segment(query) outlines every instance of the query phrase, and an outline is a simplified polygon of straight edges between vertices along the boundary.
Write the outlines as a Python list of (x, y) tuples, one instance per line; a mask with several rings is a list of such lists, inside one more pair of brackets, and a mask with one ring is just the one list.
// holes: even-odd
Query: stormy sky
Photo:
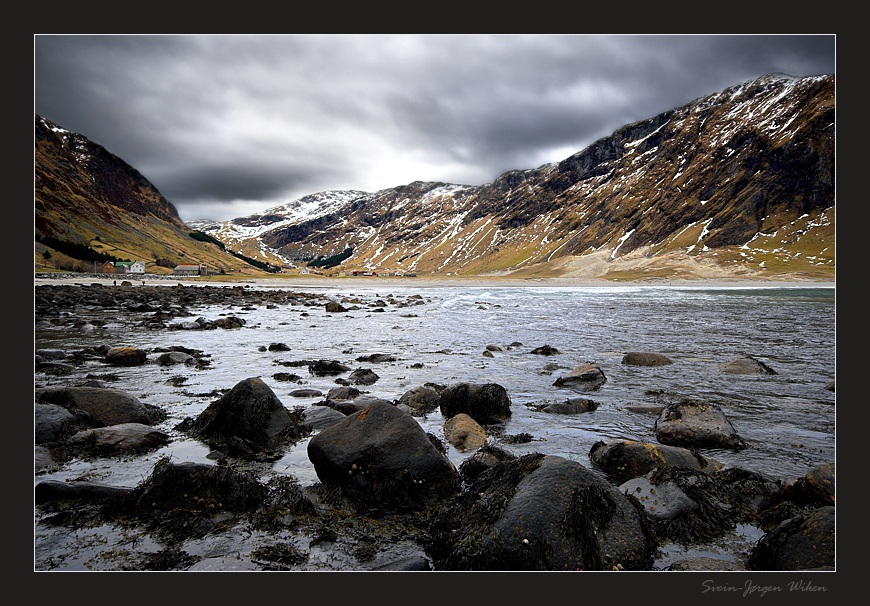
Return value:
[(741, 82), (775, 71), (797, 77), (835, 73), (836, 35), (721, 35), (461, 34), (123, 35), (35, 34), (34, 39), (34, 112), (88, 138), (140, 171), (177, 208), (182, 220), (225, 220), (255, 214), (312, 193), (330, 190), (376, 191), (420, 180), (473, 185), (488, 183), (507, 170), (532, 168), (564, 159), (625, 124), (642, 120)]

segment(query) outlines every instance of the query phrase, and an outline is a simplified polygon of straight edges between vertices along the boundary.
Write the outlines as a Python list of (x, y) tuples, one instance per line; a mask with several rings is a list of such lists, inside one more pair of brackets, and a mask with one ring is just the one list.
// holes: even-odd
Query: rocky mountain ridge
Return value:
[[(833, 75), (798, 78), (772, 73), (695, 100), (686, 105), (621, 128), (560, 162), (504, 173), (485, 185), (464, 185), (418, 181), (372, 193), (353, 190), (319, 192), (258, 214), (222, 222), (192, 222), (182, 228), (172, 205), (130, 173), (111, 180), (110, 191), (137, 192), (140, 204), (118, 203), (104, 191), (101, 198), (118, 210), (100, 213), (88, 233), (98, 238), (102, 224), (116, 224), (133, 211), (139, 224), (152, 219), (168, 228), (167, 238), (188, 238), (186, 231), (202, 231), (234, 253), (297, 272), (313, 260), (333, 259), (319, 270), (332, 275), (363, 273), (450, 276), (571, 277), (618, 279), (681, 279), (703, 277), (833, 280), (835, 272), (835, 83)], [(48, 135), (37, 137), (37, 232), (72, 230), (76, 218), (61, 215), (71, 189), (48, 191), (42, 177), (74, 166), (74, 146), (68, 145), (66, 160), (42, 167), (40, 149)], [(224, 266), (230, 271), (244, 271), (237, 258), (225, 255)], [(74, 199), (88, 199), (86, 187)], [(211, 244), (210, 255), (221, 251)]]
[[(352, 254), (332, 271), (446, 275), (564, 276), (646, 278), (718, 275), (771, 276), (786, 273), (804, 277), (834, 279), (834, 218), (835, 81), (833, 76), (797, 77), (771, 74), (698, 99), (686, 105), (621, 128), (561, 162), (504, 173), (491, 183), (479, 186), (418, 182), (373, 193), (327, 191), (317, 195), (320, 212), (306, 219), (292, 214), (294, 203), (253, 217), (199, 226), (234, 249), (289, 267), (352, 249)], [(311, 204), (308, 196), (296, 202), (301, 206)]]

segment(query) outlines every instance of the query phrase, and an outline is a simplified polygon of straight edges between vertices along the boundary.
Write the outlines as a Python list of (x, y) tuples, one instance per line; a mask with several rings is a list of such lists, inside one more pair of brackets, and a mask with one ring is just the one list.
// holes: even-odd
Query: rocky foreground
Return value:
[[(197, 416), (184, 419), (175, 429), (208, 445), (216, 465), (159, 461), (150, 476), (133, 488), (116, 488), (85, 480), (71, 482), (39, 481), (40, 471), (76, 457), (119, 457), (155, 450), (172, 438), (154, 427), (166, 418), (162, 410), (97, 380), (65, 387), (40, 387), (40, 373), (60, 374), (77, 360), (97, 360), (109, 367), (145, 364), (146, 352), (131, 347), (100, 348), (71, 352), (36, 351), (34, 508), (42, 524), (77, 530), (109, 525), (129, 534), (156, 537), (162, 548), (127, 552), (109, 570), (303, 570), (314, 549), (334, 549), (337, 569), (357, 569), (379, 552), (392, 554), (385, 562), (360, 569), (435, 571), (506, 570), (568, 571), (651, 570), (661, 544), (703, 545), (731, 532), (737, 524), (752, 524), (765, 531), (744, 563), (692, 557), (671, 564), (667, 570), (833, 570), (835, 565), (835, 471), (833, 462), (815, 468), (793, 483), (782, 483), (702, 457), (698, 448), (744, 448), (744, 444), (720, 409), (702, 402), (682, 401), (664, 407), (656, 423), (656, 444), (618, 440), (596, 443), (589, 453), (591, 468), (558, 456), (539, 454), (516, 456), (485, 440), (485, 425), (510, 416), (510, 400), (499, 384), (463, 383), (412, 390), (395, 402), (353, 392), (352, 384), (332, 391), (318, 406), (288, 410), (260, 378), (241, 380)], [(309, 305), (335, 304), (315, 294), (244, 288), (123, 285), (117, 288), (42, 285), (35, 289), (36, 322), (77, 322), (67, 311), (83, 304), (128, 309), (154, 330), (165, 329), (192, 304), (280, 304), (304, 299)], [(231, 532), (267, 537), (238, 562), (209, 561), (184, 551), (186, 541), (221, 536)], [(309, 436), (308, 455), (321, 482), (305, 488), (288, 476), (261, 482), (262, 472), (291, 445)], [(439, 438), (424, 431), (414, 416), (439, 409), (447, 421), (446, 438), (475, 452), (457, 468), (451, 463)], [(607, 380), (599, 368), (586, 364), (557, 379), (582, 394)], [(646, 365), (669, 364), (667, 357), (653, 352), (630, 352), (623, 363)], [(159, 363), (197, 363), (197, 351), (162, 351)], [(773, 372), (754, 359), (735, 360), (732, 372)], [(569, 414), (582, 412), (592, 402), (580, 396), (558, 404)], [(309, 371), (341, 373), (326, 361), (311, 360)], [(232, 330), (241, 319), (227, 316), (211, 329)]]

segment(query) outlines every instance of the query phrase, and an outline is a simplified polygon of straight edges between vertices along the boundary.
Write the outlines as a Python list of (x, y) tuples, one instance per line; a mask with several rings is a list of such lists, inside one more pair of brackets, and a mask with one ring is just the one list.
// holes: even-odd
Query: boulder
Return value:
[(106, 353), (104, 360), (106, 363), (115, 366), (137, 366), (145, 364), (147, 360), (147, 355), (145, 351), (138, 348), (123, 346), (113, 347)]
[(439, 409), (440, 403), (440, 394), (434, 388), (427, 386), (418, 386), (402, 394), (397, 403), (398, 408), (414, 416), (421, 416)]
[(169, 435), (150, 426), (137, 423), (124, 423), (106, 427), (94, 428), (79, 431), (67, 440), (67, 447), (77, 448), (79, 454), (106, 457), (127, 454), (135, 454), (155, 450), (169, 443), (171, 439)]
[(473, 418), (464, 413), (460, 413), (446, 420), (444, 424), (444, 435), (446, 440), (456, 448), (462, 452), (478, 450), (487, 440), (487, 435), (485, 431)]
[(348, 383), (355, 385), (373, 385), (380, 377), (375, 372), (370, 369), (359, 368), (353, 371), (348, 378)]
[(465, 413), (479, 423), (486, 424), (505, 420), (511, 417), (511, 400), (504, 387), (495, 383), (476, 384), (472, 383), (460, 383), (447, 386), (441, 391), (439, 405), (441, 413), (448, 418), (460, 413)]
[(762, 374), (773, 375), (777, 373), (765, 363), (751, 356), (743, 356), (724, 363), (721, 367), (722, 372), (726, 374)]
[(314, 466), (317, 476), (324, 485), (339, 487), (344, 495), (360, 507), (378, 511), (397, 511), (418, 509), (432, 502), (457, 494), (460, 487), (459, 473), (447, 457), (437, 449), (430, 438), (414, 418), (384, 400), (373, 399), (366, 408), (328, 426), (312, 437), (307, 446), (308, 457)]
[(537, 355), (550, 356), (557, 355), (562, 353), (556, 348), (546, 344), (534, 349), (529, 353)]
[(308, 369), (310, 373), (318, 377), (342, 374), (343, 373), (351, 370), (351, 368), (335, 360), (317, 360), (308, 365)]
[(723, 466), (717, 462), (708, 460), (695, 452), (685, 448), (665, 445), (659, 445), (630, 440), (611, 439), (607, 441), (597, 441), (590, 449), (589, 456), (592, 462), (606, 473), (609, 478), (618, 484), (644, 475), (652, 470), (667, 466), (687, 468), (702, 471), (714, 471)]
[(68, 437), (87, 425), (83, 423), (67, 409), (55, 404), (44, 404), (36, 403), (34, 409), (35, 422), (34, 429), (34, 436), (35, 444), (44, 444), (54, 442)]
[(557, 387), (564, 387), (581, 391), (593, 391), (597, 390), (606, 382), (607, 378), (600, 367), (591, 363), (584, 363), (574, 368), (567, 375), (560, 377), (552, 384)]
[(663, 354), (650, 352), (628, 352), (623, 357), (622, 364), (627, 365), (650, 366), (659, 366), (672, 364), (673, 362), (669, 357)]
[(835, 489), (836, 485), (835, 472), (835, 464), (831, 462), (820, 465), (812, 469), (804, 476), (783, 488), (783, 498), (799, 503), (817, 506), (835, 505)]
[(824, 506), (786, 520), (775, 529), (765, 534), (753, 547), (747, 560), (747, 569), (757, 571), (833, 570), (835, 566), (835, 506)]
[(166, 419), (166, 412), (156, 406), (141, 402), (138, 398), (121, 390), (101, 387), (66, 387), (62, 388), (40, 388), (35, 390), (35, 402), (62, 406), (81, 419), (87, 419), (90, 427), (108, 426), (124, 423), (141, 423), (147, 425), (153, 425)]
[(666, 445), (700, 448), (721, 448), (737, 450), (746, 448), (747, 444), (739, 435), (724, 413), (717, 405), (691, 400), (666, 405), (655, 423), (654, 429), (657, 440)]
[(211, 404), (194, 419), (186, 418), (177, 428), (206, 443), (211, 447), (233, 456), (276, 455), (285, 446), (307, 435), (309, 431), (303, 426), (301, 415), (289, 411), (266, 383), (257, 377), (242, 380), (219, 399)]
[(531, 409), (552, 414), (579, 414), (593, 411), (597, 409), (598, 405), (597, 403), (587, 398), (574, 397), (563, 400), (544, 401), (526, 405)]
[(501, 462), (479, 475), (433, 526), (430, 553), (437, 570), (463, 570), (470, 571), (509, 570), (570, 571), (583, 570), (647, 570), (652, 564), (655, 547), (636, 504), (620, 492), (610, 483), (579, 463), (561, 457), (534, 453)]

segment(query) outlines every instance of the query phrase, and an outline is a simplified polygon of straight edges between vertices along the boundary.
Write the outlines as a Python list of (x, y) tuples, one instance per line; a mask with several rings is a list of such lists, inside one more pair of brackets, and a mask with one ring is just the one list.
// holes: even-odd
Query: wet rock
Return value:
[(721, 367), (722, 372), (726, 374), (762, 374), (773, 375), (777, 373), (765, 363), (752, 356), (744, 356), (724, 363)]
[(486, 442), (474, 453), (463, 461), (460, 465), (459, 470), (463, 480), (467, 482), (475, 479), (485, 471), (495, 466), (502, 461), (515, 460), (517, 456), (505, 449), (490, 442)]
[(34, 450), (34, 472), (37, 474), (52, 469), (55, 465), (55, 461), (49, 449), (44, 446), (39, 445), (35, 445)]
[(197, 359), (192, 355), (182, 352), (168, 352), (160, 355), (156, 360), (158, 365), (163, 366), (168, 366), (181, 364), (186, 365), (197, 365)]
[(672, 364), (673, 362), (669, 357), (663, 354), (650, 352), (628, 352), (623, 357), (622, 364), (628, 365), (649, 366), (659, 366)]
[(35, 403), (54, 404), (64, 407), (80, 419), (87, 418), (89, 426), (94, 427), (114, 425), (124, 423), (138, 423), (153, 425), (166, 419), (166, 413), (158, 407), (142, 402), (136, 397), (121, 390), (96, 387), (67, 387), (63, 388), (40, 388), (35, 390)]
[(402, 394), (397, 403), (397, 407), (406, 412), (414, 416), (421, 416), (432, 412), (439, 409), (440, 403), (440, 395), (436, 389), (428, 386), (418, 386)]
[(561, 353), (558, 349), (549, 345), (544, 345), (534, 349), (529, 353), (537, 355), (550, 356), (557, 355)]
[(131, 494), (131, 489), (84, 481), (66, 482), (55, 480), (46, 480), (38, 483), (34, 489), (34, 495), (35, 503), (39, 505), (54, 502), (83, 501), (91, 503), (120, 502)]
[(361, 368), (355, 370), (349, 375), (348, 380), (349, 383), (355, 385), (373, 385), (380, 377), (375, 372), (370, 369), (365, 369)]
[(344, 313), (349, 310), (338, 302), (330, 301), (325, 304), (325, 311), (329, 313)]
[(232, 389), (210, 405), (194, 419), (186, 418), (177, 428), (206, 443), (212, 448), (224, 451), (231, 456), (268, 455), (279, 454), (283, 447), (307, 435), (307, 430), (303, 429), (301, 416), (286, 409), (270, 387), (257, 376), (239, 382)]
[(472, 383), (459, 383), (448, 386), (441, 391), (439, 405), (441, 413), (448, 418), (460, 413), (465, 413), (479, 423), (483, 424), (496, 422), (511, 418), (511, 400), (504, 387), (495, 383), (476, 384)]
[(724, 413), (717, 405), (690, 400), (668, 404), (662, 411), (655, 423), (654, 429), (657, 440), (666, 445), (701, 448), (724, 448), (737, 450), (746, 448), (746, 443), (739, 435)]
[(226, 317), (219, 318), (213, 321), (214, 326), (224, 329), (237, 329), (246, 325), (246, 320), (235, 316), (228, 316)]
[(642, 570), (651, 567), (655, 543), (647, 532), (638, 507), (611, 484), (580, 464), (558, 456), (547, 456), (536, 453), (504, 461), (481, 473), (433, 526), (430, 552), (436, 570)]
[(155, 450), (169, 443), (171, 439), (169, 435), (150, 426), (137, 423), (124, 423), (106, 427), (87, 429), (76, 433), (67, 440), (65, 446), (77, 449), (78, 454), (105, 457), (127, 454), (135, 454)]
[(464, 413), (460, 413), (446, 420), (443, 427), (445, 439), (457, 449), (464, 452), (476, 450), (482, 446), (487, 440), (487, 435), (485, 431), (473, 418)]
[(337, 375), (351, 370), (351, 368), (335, 360), (317, 360), (308, 365), (308, 369), (311, 374), (319, 377), (333, 375)]
[(269, 491), (253, 474), (237, 471), (228, 466), (199, 464), (191, 462), (173, 463), (167, 458), (162, 458), (155, 466), (150, 476), (129, 493), (129, 514), (146, 523), (160, 534), (182, 538), (202, 536), (208, 533), (221, 521), (227, 521), (226, 513), (241, 515), (255, 511), (265, 500)]
[(459, 492), (459, 473), (446, 456), (438, 451), (417, 421), (385, 400), (374, 400), (368, 407), (327, 427), (312, 437), (306, 450), (321, 483), (339, 487), (344, 494), (360, 506), (380, 511), (393, 511), (419, 508), (432, 501), (442, 499)]
[(597, 409), (598, 405), (596, 402), (587, 398), (570, 398), (562, 400), (538, 402), (526, 405), (531, 409), (552, 414), (579, 414), (593, 411)]
[(332, 400), (351, 400), (359, 396), (362, 392), (357, 388), (350, 386), (340, 386), (342, 387), (331, 388), (327, 393), (327, 399)]
[(596, 391), (608, 380), (600, 367), (591, 363), (585, 363), (576, 367), (564, 376), (557, 378), (553, 385), (557, 387), (564, 387), (581, 391)]
[(34, 431), (35, 444), (44, 444), (54, 442), (68, 437), (87, 425), (80, 420), (64, 407), (53, 404), (44, 404), (36, 403), (34, 407), (35, 420)]
[(767, 533), (754, 545), (747, 561), (748, 570), (767, 571), (826, 570), (835, 568), (835, 506), (825, 506), (787, 520), (775, 529)]
[(835, 505), (835, 493), (836, 483), (834, 463), (825, 463), (810, 470), (805, 476), (798, 479), (793, 483), (786, 486), (783, 490), (783, 497), (796, 502), (818, 506)]
[(361, 362), (378, 363), (382, 363), (393, 362), (397, 360), (394, 356), (389, 354), (376, 353), (374, 354), (357, 357), (355, 361)]
[(121, 346), (117, 347), (112, 347), (106, 354), (104, 360), (107, 364), (117, 366), (139, 366), (144, 364), (147, 360), (147, 354), (144, 350), (134, 347)]
[(605, 472), (609, 478), (619, 484), (644, 475), (652, 470), (667, 466), (680, 467), (710, 472), (722, 467), (719, 463), (706, 459), (697, 453), (685, 448), (626, 440), (613, 439), (606, 441), (597, 441), (591, 448), (589, 454), (591, 461)]
[(302, 414), (303, 418), (303, 425), (313, 431), (317, 431), (329, 426), (336, 422), (345, 418), (345, 414), (334, 408), (323, 405), (316, 405), (305, 409)]
[(307, 388), (309, 389), (302, 388), (304, 389), (297, 389), (292, 391), (287, 394), (291, 397), (303, 398), (318, 397), (322, 396), (323, 394), (320, 390)]

